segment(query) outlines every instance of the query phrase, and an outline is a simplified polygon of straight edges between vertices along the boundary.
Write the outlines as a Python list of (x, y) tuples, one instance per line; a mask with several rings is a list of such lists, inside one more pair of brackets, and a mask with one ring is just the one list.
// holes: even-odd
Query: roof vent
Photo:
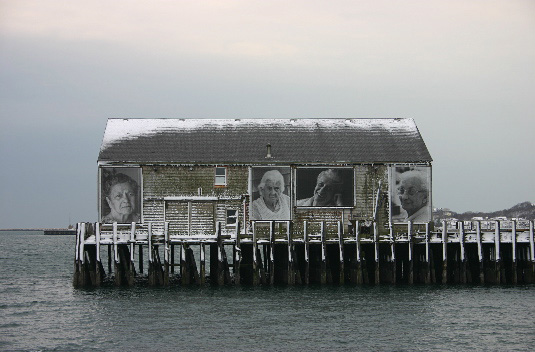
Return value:
[(271, 144), (267, 144), (267, 153), (266, 158), (272, 158), (271, 151)]

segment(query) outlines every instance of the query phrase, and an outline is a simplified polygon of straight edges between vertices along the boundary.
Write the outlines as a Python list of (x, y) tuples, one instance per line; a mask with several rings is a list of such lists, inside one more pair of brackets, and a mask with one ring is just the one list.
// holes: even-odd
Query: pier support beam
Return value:
[(344, 249), (343, 228), (343, 223), (340, 221), (338, 221), (338, 229), (337, 227), (338, 233), (339, 255), (339, 284), (342, 285), (345, 283), (344, 259)]
[(414, 282), (414, 251), (413, 252), (414, 246), (412, 234), (412, 223), (409, 219), (408, 224), (408, 244), (409, 252), (408, 254), (409, 268), (408, 284), (413, 284)]
[(448, 262), (447, 257), (448, 259), (447, 252), (448, 237), (447, 228), (447, 223), (444, 219), (442, 222), (442, 284), (446, 284), (448, 281)]
[(481, 223), (480, 221), (476, 221), (476, 236), (477, 246), (479, 265), (479, 283), (484, 285), (485, 281), (485, 274), (484, 261), (482, 244), (481, 231)]

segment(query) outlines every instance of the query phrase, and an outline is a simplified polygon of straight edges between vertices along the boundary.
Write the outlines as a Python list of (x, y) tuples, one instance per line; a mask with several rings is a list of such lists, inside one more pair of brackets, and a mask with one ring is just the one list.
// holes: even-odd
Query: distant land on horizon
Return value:
[(517, 204), (510, 208), (491, 212), (483, 212), (469, 211), (462, 213), (458, 213), (447, 208), (434, 208), (433, 213), (433, 221), (437, 222), (443, 219), (454, 218), (463, 221), (468, 221), (475, 217), (480, 217), (485, 219), (489, 219), (497, 217), (507, 217), (508, 219), (517, 218), (521, 218), (529, 220), (535, 220), (535, 204), (529, 201), (525, 201)]

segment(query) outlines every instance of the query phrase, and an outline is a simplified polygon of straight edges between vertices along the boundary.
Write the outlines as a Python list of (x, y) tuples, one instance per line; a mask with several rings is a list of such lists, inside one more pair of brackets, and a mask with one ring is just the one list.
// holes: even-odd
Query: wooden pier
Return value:
[[(295, 224), (289, 221), (252, 221), (249, 232), (241, 229), (239, 222), (233, 231), (225, 231), (218, 222), (214, 232), (201, 236), (173, 233), (169, 222), (122, 225), (117, 224), (77, 223), (76, 244), (73, 283), (75, 287), (97, 287), (107, 283), (131, 286), (140, 283), (156, 286), (181, 285), (248, 285), (369, 284), (522, 284), (535, 283), (535, 249), (533, 220), (520, 224), (515, 221), (458, 222), (452, 225), (445, 222), (435, 231), (429, 223), (380, 224), (370, 221), (353, 221), (345, 232), (342, 222), (306, 222)], [(386, 234), (378, 230), (380, 225), (390, 229)], [(102, 250), (107, 261), (107, 271), (103, 263)]]

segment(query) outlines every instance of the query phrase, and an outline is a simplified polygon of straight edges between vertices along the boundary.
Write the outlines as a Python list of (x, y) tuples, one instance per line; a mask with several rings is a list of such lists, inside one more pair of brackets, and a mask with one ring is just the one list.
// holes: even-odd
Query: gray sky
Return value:
[(46, 1), (0, 0), (0, 227), (62, 227), (78, 221), (95, 221), (97, 217), (96, 161), (107, 118), (360, 118), (414, 117), (433, 158), (433, 206), (449, 208), (456, 211), (505, 209), (521, 201), (535, 201), (535, 142), (535, 1), (476, 1), (319, 1), (315, 0), (269, 1)]

